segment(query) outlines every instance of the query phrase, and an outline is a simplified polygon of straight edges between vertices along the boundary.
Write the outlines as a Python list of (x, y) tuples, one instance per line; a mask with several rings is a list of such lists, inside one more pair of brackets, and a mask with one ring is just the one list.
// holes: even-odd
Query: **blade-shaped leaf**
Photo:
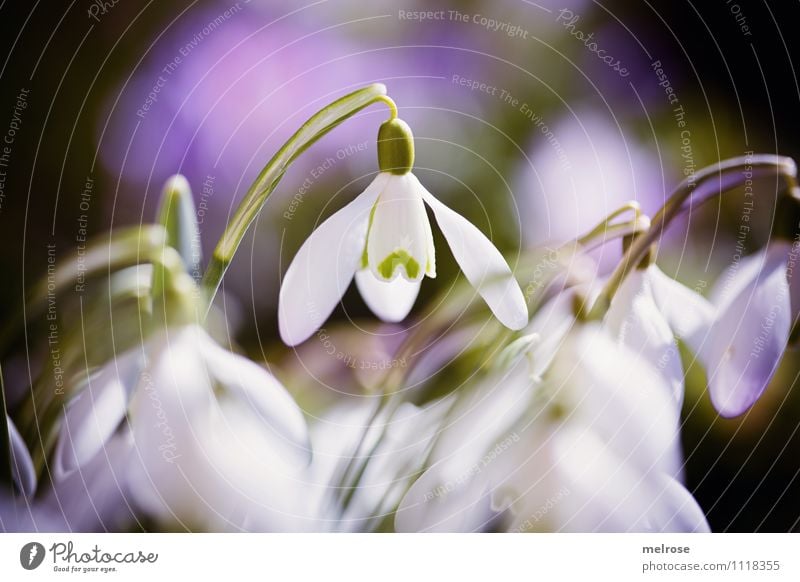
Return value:
[[(111, 234), (102, 234), (90, 241), (80, 255), (76, 253), (58, 262), (57, 267), (53, 273), (41, 279), (33, 288), (26, 300), (25, 317), (30, 320), (40, 314), (46, 307), (49, 293), (58, 293), (75, 285), (80, 278), (85, 281), (98, 276), (106, 276), (126, 267), (151, 262), (162, 255), (166, 241), (166, 234), (162, 226), (156, 225), (146, 225), (121, 229)], [(23, 312), (17, 311), (15, 318), (6, 325), (0, 335), (0, 354), (6, 349), (10, 342), (21, 329), (24, 321)]]
[(185, 177), (181, 175), (174, 175), (167, 180), (163, 188), (158, 217), (158, 221), (165, 229), (167, 233), (167, 244), (177, 250), (184, 262), (187, 271), (193, 275), (199, 272), (202, 256), (199, 230), (191, 188)]
[[(187, 272), (197, 280), (200, 275), (202, 256), (201, 242), (195, 207), (190, 186), (186, 178), (179, 173), (167, 179), (163, 188), (158, 213), (158, 222), (166, 231), (166, 244), (176, 250), (180, 256)], [(163, 267), (156, 267), (153, 272), (152, 292), (155, 297), (163, 291), (164, 277)]]

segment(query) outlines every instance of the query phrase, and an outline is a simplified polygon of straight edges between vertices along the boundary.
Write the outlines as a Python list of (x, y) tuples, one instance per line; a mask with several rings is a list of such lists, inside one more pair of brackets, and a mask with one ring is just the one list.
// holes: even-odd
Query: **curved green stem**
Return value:
[[(779, 175), (788, 182), (789, 187), (795, 187), (797, 171), (795, 163), (791, 158), (773, 155), (755, 155), (728, 159), (708, 167), (681, 182), (664, 205), (653, 218), (651, 228), (635, 239), (612, 274), (588, 314), (588, 319), (597, 320), (602, 319), (609, 308), (614, 295), (633, 266), (638, 265), (676, 217), (688, 209), (706, 202), (742, 184), (746, 178), (743, 173), (748, 172), (752, 174), (750, 178)], [(684, 204), (690, 199), (694, 203), (690, 205)]]
[(267, 164), (250, 187), (219, 241), (214, 251), (204, 275), (202, 285), (205, 292), (206, 314), (212, 303), (226, 271), (247, 231), (292, 162), (314, 143), (340, 124), (360, 111), (372, 104), (379, 102), (387, 104), (391, 111), (391, 120), (397, 117), (397, 106), (386, 94), (386, 87), (381, 84), (372, 84), (345, 96), (327, 106), (308, 119), (288, 140)]
[(386, 121), (392, 121), (398, 118), (398, 109), (396, 103), (387, 95), (381, 95), (375, 98), (375, 102), (382, 102), (388, 106), (390, 110), (390, 118)]
[(641, 209), (639, 203), (635, 201), (629, 201), (621, 207), (610, 214), (589, 232), (574, 240), (583, 246), (586, 246), (599, 236), (605, 235), (611, 225), (611, 221), (616, 218), (627, 212), (634, 212), (634, 221), (641, 213)]

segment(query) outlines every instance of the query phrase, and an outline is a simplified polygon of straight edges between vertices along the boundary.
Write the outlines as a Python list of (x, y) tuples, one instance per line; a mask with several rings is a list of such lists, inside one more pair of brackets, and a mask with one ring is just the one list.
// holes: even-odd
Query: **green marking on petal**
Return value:
[(426, 262), (426, 268), (425, 272), (429, 277), (434, 278), (436, 277), (435, 263), (432, 261), (430, 257), (429, 256)]
[(420, 265), (406, 250), (396, 250), (385, 258), (378, 266), (377, 270), (384, 279), (390, 280), (398, 267), (403, 267), (409, 279), (416, 279), (419, 274)]
[(368, 259), (368, 254), (367, 245), (365, 244), (363, 252), (361, 258), (361, 267), (362, 269), (367, 267), (369, 262)]
[[(380, 200), (380, 196), (373, 205), (371, 209), (368, 224), (366, 239), (368, 242), (372, 229), (372, 225), (378, 203)], [(368, 256), (368, 244), (366, 241), (365, 244), (361, 259), (361, 267), (365, 268), (369, 265)]]

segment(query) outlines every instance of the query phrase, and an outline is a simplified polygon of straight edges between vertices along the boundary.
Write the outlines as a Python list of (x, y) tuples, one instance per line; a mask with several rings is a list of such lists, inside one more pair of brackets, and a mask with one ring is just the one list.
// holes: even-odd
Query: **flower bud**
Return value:
[(377, 140), (378, 152), (378, 162), (381, 171), (399, 175), (406, 174), (412, 170), (414, 162), (414, 142), (412, 132), (408, 124), (397, 118), (384, 122), (380, 127)]

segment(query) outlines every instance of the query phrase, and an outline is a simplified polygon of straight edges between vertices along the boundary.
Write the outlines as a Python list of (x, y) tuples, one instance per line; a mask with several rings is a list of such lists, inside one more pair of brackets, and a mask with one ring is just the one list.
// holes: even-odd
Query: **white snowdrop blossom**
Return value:
[(198, 324), (172, 326), (149, 337), (144, 347), (127, 352), (89, 378), (86, 386), (67, 406), (54, 461), (57, 477), (63, 481), (113, 450), (115, 458), (126, 457), (128, 462), (114, 470), (116, 487), (122, 486), (142, 513), (167, 523), (177, 523), (180, 527), (219, 530), (255, 529), (265, 531), (303, 528), (296, 486), (310, 460), (310, 449), (304, 416), (288, 393), (270, 373), (248, 359), (221, 348)]
[(652, 263), (644, 268), (634, 269), (623, 282), (614, 297), (604, 320), (607, 329), (623, 344), (651, 363), (658, 372), (664, 377), (678, 406), (683, 402), (684, 390), (684, 372), (677, 340), (684, 340), (690, 345), (700, 345), (707, 330), (714, 318), (714, 310), (711, 304), (701, 295), (664, 274), (656, 264)]
[(483, 233), (466, 219), (440, 202), (424, 187), (410, 170), (413, 162), (413, 139), (407, 125), (398, 119), (383, 125), (379, 137), (379, 158), (382, 170), (361, 195), (322, 223), (303, 244), (287, 270), (279, 294), (279, 326), (282, 339), (287, 345), (296, 345), (306, 340), (324, 323), (340, 300), (354, 276), (360, 293), (371, 310), (384, 321), (397, 322), (405, 318), (413, 307), (423, 276), (436, 277), (435, 252), (431, 227), (424, 205), (430, 208), (462, 271), (501, 323), (515, 331), (527, 325), (527, 309), (522, 292), (503, 256)]
[(663, 377), (643, 359), (593, 324), (577, 324), (566, 334), (542, 382), (532, 381), (526, 365), (487, 385), (462, 407), (458, 419), (444, 432), (429, 468), (408, 492), (397, 511), (396, 528), (402, 531), (709, 531), (703, 513), (677, 477), (682, 464), (677, 429), (679, 410)]

